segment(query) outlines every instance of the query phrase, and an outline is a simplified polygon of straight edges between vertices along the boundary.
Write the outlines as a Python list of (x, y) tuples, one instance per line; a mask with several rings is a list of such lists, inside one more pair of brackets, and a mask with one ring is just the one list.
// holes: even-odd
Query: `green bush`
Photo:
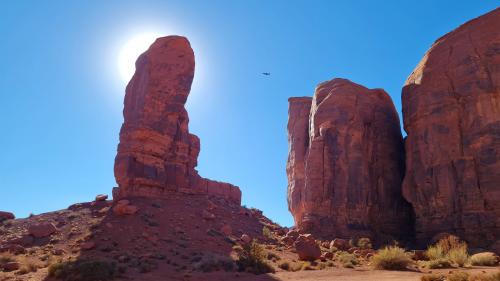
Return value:
[(116, 264), (104, 261), (71, 261), (69, 262), (62, 262), (51, 265), (48, 270), (50, 277), (54, 277), (66, 281), (100, 281), (111, 280), (118, 276), (117, 272)]
[(402, 270), (406, 269), (408, 265), (409, 265), (413, 262), (411, 258), (407, 255), (404, 249), (396, 246), (391, 246), (378, 250), (376, 254), (372, 258), (372, 266), (376, 269), (398, 270)]
[(254, 241), (243, 246), (243, 251), (240, 252), (238, 257), (237, 264), (239, 270), (256, 274), (260, 274), (267, 273), (275, 271), (273, 267), (266, 262), (266, 255), (264, 251), (263, 247)]
[(482, 253), (478, 253), (471, 256), (470, 259), (472, 265), (481, 266), (494, 266), (498, 264), (497, 258), (495, 254), (491, 252), (484, 252)]

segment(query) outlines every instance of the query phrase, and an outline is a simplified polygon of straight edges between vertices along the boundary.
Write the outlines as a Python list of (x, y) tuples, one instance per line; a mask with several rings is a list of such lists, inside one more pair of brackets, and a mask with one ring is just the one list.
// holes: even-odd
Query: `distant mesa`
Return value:
[(188, 125), (189, 119), (185, 104), (190, 91), (195, 69), (195, 63), (194, 54), (189, 42), (186, 38), (178, 36), (167, 36), (156, 40), (146, 52), (139, 57), (136, 63), (136, 72), (127, 86), (124, 104), (124, 121), (120, 133), (120, 141), (114, 167), (115, 176), (118, 186), (113, 192), (114, 199), (119, 199), (136, 196), (155, 197), (165, 197), (174, 192), (179, 192), (201, 194), (208, 194), (224, 198), (240, 205), (241, 193), (238, 187), (230, 184), (210, 180), (200, 177), (196, 169), (198, 156), (200, 149), (200, 141), (198, 137), (189, 133)]

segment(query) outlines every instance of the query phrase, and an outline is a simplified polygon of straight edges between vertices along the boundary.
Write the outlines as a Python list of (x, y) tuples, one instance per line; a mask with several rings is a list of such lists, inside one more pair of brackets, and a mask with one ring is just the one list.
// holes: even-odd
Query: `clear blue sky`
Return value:
[[(0, 186), (0, 210), (10, 210), (20, 217), (65, 208), (73, 203), (92, 200), (97, 193), (109, 193), (114, 185), (113, 166), (122, 118), (123, 95), (125, 85), (118, 74), (117, 55), (122, 45), (135, 34), (156, 30), (187, 36), (192, 43), (199, 66), (188, 105), (191, 132), (200, 136), (202, 146), (198, 169), (203, 176), (240, 185), (244, 204), (262, 209), (267, 216), (284, 225), (293, 224), (287, 209), (285, 167), (288, 147), (286, 132), (288, 97), (312, 95), (316, 84), (334, 77), (343, 77), (372, 88), (381, 87), (390, 93), (399, 111), (401, 86), (433, 41), (468, 20), (494, 9), (498, 4), (497, 0), (426, 1), (3, 1), (0, 5)], [(270, 77), (262, 76), (260, 72), (272, 72)]]

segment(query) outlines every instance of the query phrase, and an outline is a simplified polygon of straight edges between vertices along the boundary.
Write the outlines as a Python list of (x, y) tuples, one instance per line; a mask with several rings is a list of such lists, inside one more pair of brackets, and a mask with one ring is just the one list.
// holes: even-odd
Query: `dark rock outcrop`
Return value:
[(194, 54), (187, 39), (179, 36), (169, 36), (157, 39), (147, 51), (139, 57), (136, 63), (136, 72), (127, 86), (124, 104), (124, 121), (120, 133), (120, 141), (115, 162), (115, 177), (119, 187), (114, 190), (113, 195), (115, 199), (119, 199), (134, 196), (158, 197), (167, 196), (170, 192), (204, 193), (226, 198), (239, 204), (241, 199), (241, 193), (239, 188), (230, 184), (213, 181), (200, 177), (195, 169), (200, 148), (200, 142), (198, 137), (189, 133), (188, 126), (189, 118), (184, 106), (191, 88), (195, 67)]
[(406, 173), (403, 186), (404, 197), (413, 205), (416, 215), (416, 234), (417, 240), (425, 243), (438, 233), (445, 232), (457, 235), (476, 246), (487, 246), (500, 238), (500, 8), (469, 22), (437, 40), (426, 54), (406, 81), (402, 95), (404, 127), (408, 135), (406, 142)]
[(288, 131), (290, 148), (287, 166), (289, 208), (299, 229), (321, 237), (340, 237), (367, 236), (381, 238), (408, 236), (411, 232), (411, 207), (401, 196), (401, 184), (403, 176), (403, 145), (398, 115), (389, 96), (381, 89), (369, 89), (344, 79), (334, 79), (321, 84), (317, 87), (313, 98), (290, 98)]

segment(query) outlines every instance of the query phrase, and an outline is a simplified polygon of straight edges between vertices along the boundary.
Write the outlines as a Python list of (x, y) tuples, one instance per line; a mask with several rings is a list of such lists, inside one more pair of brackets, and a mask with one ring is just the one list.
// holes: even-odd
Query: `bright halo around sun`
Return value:
[(149, 48), (152, 43), (158, 38), (162, 36), (160, 33), (150, 32), (152, 33), (144, 33), (137, 35), (128, 41), (126, 43), (122, 48), (119, 54), (118, 60), (118, 64), (120, 75), (122, 79), (127, 84), (135, 72), (135, 63), (138, 57)]

